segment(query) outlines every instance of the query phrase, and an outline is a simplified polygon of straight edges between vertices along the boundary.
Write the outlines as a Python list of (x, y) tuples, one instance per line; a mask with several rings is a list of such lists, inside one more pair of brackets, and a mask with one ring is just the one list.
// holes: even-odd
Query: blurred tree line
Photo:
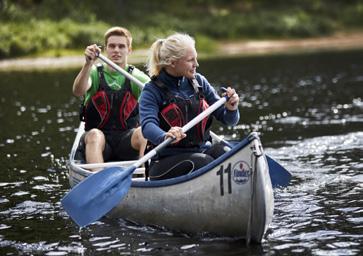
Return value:
[(0, 0), (0, 58), (12, 57), (50, 51), (60, 55), (67, 49), (83, 49), (87, 44), (94, 43), (103, 44), (103, 34), (108, 27), (118, 25), (128, 27), (134, 36), (135, 47), (147, 47), (156, 39), (176, 31), (188, 33), (196, 37), (199, 51), (213, 51), (214, 42), (218, 40), (232, 40), (248, 38), (280, 38), (307, 37), (327, 35), (339, 31), (355, 30), (363, 28), (363, 0), (228, 0), (171, 0), (167, 1), (159, 0), (105, 0), (101, 1), (93, 0), (84, 0), (80, 1), (68, 0), (59, 1), (53, 0)]

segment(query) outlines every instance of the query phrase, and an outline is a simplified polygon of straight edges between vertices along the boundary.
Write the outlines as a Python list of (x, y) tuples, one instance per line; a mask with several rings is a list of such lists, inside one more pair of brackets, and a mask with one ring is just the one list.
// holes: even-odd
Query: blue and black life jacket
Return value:
[[(88, 101), (83, 108), (83, 112), (80, 119), (85, 121), (85, 130), (87, 131), (93, 128), (97, 128), (104, 131), (124, 131), (138, 126), (139, 122), (138, 101), (132, 93), (130, 82), (130, 80), (126, 78), (123, 88), (119, 90), (114, 90), (108, 86), (104, 76), (103, 65), (98, 65), (97, 69), (100, 82), (98, 90)], [(134, 67), (129, 65), (128, 72), (131, 73)]]
[[(190, 85), (194, 88), (194, 96), (187, 99), (172, 94), (170, 90), (163, 82), (154, 77), (153, 82), (160, 88), (161, 88), (163, 100), (162, 106), (160, 106), (159, 118), (160, 120), (160, 128), (166, 131), (175, 126), (182, 127), (202, 112), (209, 106), (205, 99), (203, 92), (196, 79), (189, 80)], [(199, 146), (209, 139), (209, 132), (212, 121), (212, 118), (207, 117), (185, 133), (188, 136), (176, 144), (171, 145), (174, 147), (188, 147)]]

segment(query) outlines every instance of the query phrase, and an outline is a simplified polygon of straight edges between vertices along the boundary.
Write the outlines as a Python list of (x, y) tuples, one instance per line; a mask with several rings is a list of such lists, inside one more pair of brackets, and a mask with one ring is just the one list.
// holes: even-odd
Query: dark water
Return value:
[(215, 133), (238, 139), (251, 131), (258, 131), (267, 152), (293, 173), (294, 177), (289, 187), (275, 190), (275, 212), (273, 221), (262, 244), (246, 247), (243, 241), (237, 241), (225, 238), (194, 238), (167, 230), (135, 225), (119, 220), (103, 220), (80, 231), (62, 209), (59, 202), (62, 196), (69, 190), (66, 163), (78, 123), (78, 111), (79, 101), (71, 95), (72, 82), (78, 70), (26, 73), (1, 73), (0, 116), (0, 255), (186, 255), (361, 255), (363, 251), (363, 162), (363, 52), (331, 53), (201, 61), (199, 71), (205, 74), (214, 85), (232, 85), (237, 88), (241, 98), (241, 121), (234, 129), (214, 126)]

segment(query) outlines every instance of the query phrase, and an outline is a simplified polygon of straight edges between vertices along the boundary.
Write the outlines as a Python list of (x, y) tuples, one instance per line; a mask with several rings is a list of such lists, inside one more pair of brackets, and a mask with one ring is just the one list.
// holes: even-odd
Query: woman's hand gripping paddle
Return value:
[[(169, 145), (173, 140), (172, 138), (168, 138), (129, 167), (115, 167), (107, 168), (91, 175), (75, 186), (69, 193), (65, 195), (61, 201), (63, 207), (72, 219), (81, 227), (85, 226), (99, 219), (105, 215), (121, 201), (128, 192), (132, 182), (132, 174), (136, 169), (138, 167), (146, 162), (156, 155), (159, 151)], [(193, 119), (182, 128), (183, 132), (186, 132), (213, 112), (227, 101), (227, 97), (223, 97)]]

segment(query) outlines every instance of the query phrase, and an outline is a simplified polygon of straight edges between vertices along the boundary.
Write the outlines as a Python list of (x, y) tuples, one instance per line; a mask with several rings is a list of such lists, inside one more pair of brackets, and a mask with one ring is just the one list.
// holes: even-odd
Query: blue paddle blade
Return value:
[(292, 176), (290, 172), (288, 171), (273, 159), (267, 155), (266, 156), (270, 172), (269, 170), (272, 186), (274, 188), (279, 187), (283, 187), (288, 186)]
[(120, 202), (127, 193), (131, 185), (132, 174), (136, 167), (132, 166), (125, 169), (118, 167), (107, 168), (101, 171), (89, 176), (80, 183), (75, 186), (61, 201), (62, 206), (72, 219), (81, 227), (85, 226), (99, 219), (106, 214)]

